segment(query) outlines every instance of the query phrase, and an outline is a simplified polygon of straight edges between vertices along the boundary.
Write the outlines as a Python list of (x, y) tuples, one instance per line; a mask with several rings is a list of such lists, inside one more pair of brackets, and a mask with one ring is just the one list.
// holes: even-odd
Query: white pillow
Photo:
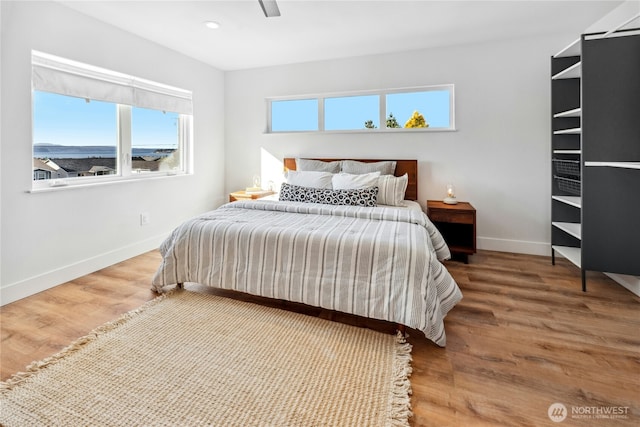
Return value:
[(404, 206), (403, 202), (408, 182), (408, 174), (405, 174), (400, 177), (396, 177), (391, 175), (383, 175), (379, 177), (377, 185), (379, 189), (378, 196), (378, 205), (400, 206)]
[(380, 176), (380, 172), (372, 172), (374, 173), (360, 174), (355, 174), (341, 173), (333, 175), (332, 180), (332, 185), (334, 190), (351, 189), (357, 189), (369, 187), (374, 187), (378, 185), (378, 179)]
[(287, 183), (293, 185), (312, 188), (332, 189), (332, 178), (333, 174), (328, 172), (310, 171), (292, 171), (292, 170), (287, 173)]

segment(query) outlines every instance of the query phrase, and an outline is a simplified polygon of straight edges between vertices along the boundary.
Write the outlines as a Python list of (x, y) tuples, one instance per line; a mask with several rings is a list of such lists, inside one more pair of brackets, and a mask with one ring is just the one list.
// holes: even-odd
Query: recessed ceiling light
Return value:
[(221, 24), (215, 21), (207, 21), (203, 24), (210, 29), (216, 29), (220, 28)]

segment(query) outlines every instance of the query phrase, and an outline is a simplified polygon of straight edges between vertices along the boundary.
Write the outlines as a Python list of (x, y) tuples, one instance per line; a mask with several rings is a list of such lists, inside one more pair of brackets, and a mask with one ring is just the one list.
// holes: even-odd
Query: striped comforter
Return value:
[(174, 230), (161, 246), (162, 262), (153, 280), (153, 289), (162, 292), (166, 286), (189, 282), (306, 304), (314, 306), (398, 323), (423, 331), (425, 336), (441, 346), (446, 344), (443, 320), (446, 314), (462, 297), (459, 287), (439, 260), (448, 259), (450, 253), (442, 237), (424, 213), (408, 209), (378, 207), (372, 208), (258, 200), (231, 203), (187, 221)]

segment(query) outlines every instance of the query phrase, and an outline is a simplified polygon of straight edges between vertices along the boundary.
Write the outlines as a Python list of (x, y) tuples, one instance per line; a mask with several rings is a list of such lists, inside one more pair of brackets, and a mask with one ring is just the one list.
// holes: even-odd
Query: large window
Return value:
[(117, 105), (100, 101), (93, 101), (35, 90), (33, 98), (33, 162), (34, 180), (63, 179), (95, 175), (116, 175), (120, 173), (117, 159), (118, 146)]
[(454, 109), (454, 85), (440, 85), (434, 86), (322, 95), (302, 99), (290, 98), (267, 98), (268, 109), (267, 126), (268, 132), (331, 131), (351, 132), (356, 131), (387, 131), (391, 132), (414, 131), (432, 131), (455, 130)]
[(34, 190), (56, 186), (70, 186), (91, 183), (187, 173), (190, 153), (191, 127), (191, 93), (186, 91), (33, 51), (33, 186)]

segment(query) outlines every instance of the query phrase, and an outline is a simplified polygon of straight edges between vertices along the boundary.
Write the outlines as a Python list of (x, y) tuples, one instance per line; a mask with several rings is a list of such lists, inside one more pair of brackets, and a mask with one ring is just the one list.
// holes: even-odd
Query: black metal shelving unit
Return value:
[(581, 269), (583, 291), (587, 291), (585, 271), (590, 270), (640, 276), (640, 29), (627, 29), (605, 33), (586, 34), (551, 58), (552, 144), (552, 234), (552, 263), (557, 252)]

